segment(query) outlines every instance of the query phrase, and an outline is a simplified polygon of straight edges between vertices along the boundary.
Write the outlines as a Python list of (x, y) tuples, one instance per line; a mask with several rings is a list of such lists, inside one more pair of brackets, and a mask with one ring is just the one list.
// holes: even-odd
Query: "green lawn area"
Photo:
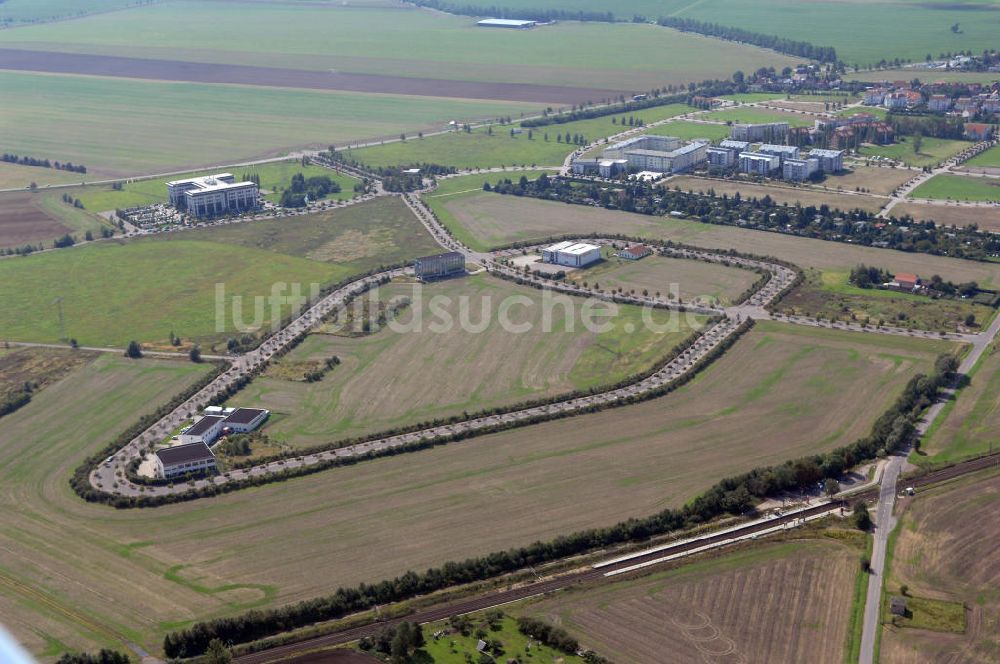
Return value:
[(714, 111), (701, 117), (710, 120), (737, 123), (757, 123), (788, 122), (790, 126), (796, 127), (801, 126), (812, 126), (814, 122), (812, 116), (761, 109), (752, 107), (746, 108), (739, 108)]
[(910, 194), (910, 198), (939, 199), (977, 201), (1000, 201), (1000, 179), (944, 174), (939, 174), (919, 186)]
[[(280, 287), (279, 294), (290, 295), (290, 288), (301, 287), (301, 295), (309, 295), (312, 286), (333, 283), (388, 262), (395, 262), (434, 252), (438, 248), (397, 198), (383, 199), (343, 209), (288, 219), (257, 221), (122, 242), (106, 242), (0, 261), (0, 300), (6, 304), (0, 312), (0, 329), (5, 339), (56, 342), (60, 335), (54, 299), (62, 296), (67, 335), (83, 344), (121, 346), (133, 339), (154, 344), (166, 341), (171, 331), (209, 346), (233, 333), (237, 317), (251, 327), (255, 321), (259, 327), (273, 320), (272, 312), (288, 313), (288, 306), (270, 307), (272, 287)], [(217, 312), (218, 288), (224, 288), (223, 310)], [(236, 312), (234, 297), (241, 296), (242, 309)], [(264, 298), (257, 307), (254, 297)]]
[[(518, 661), (529, 661), (535, 664), (582, 664), (584, 660), (576, 655), (568, 655), (541, 644), (537, 640), (528, 638), (518, 630), (516, 620), (508, 615), (495, 625), (499, 629), (492, 629), (481, 613), (470, 616), (472, 627), (468, 635), (464, 635), (459, 631), (450, 627), (447, 621), (432, 623), (423, 626), (427, 646), (423, 649), (429, 658), (418, 660), (425, 663), (444, 664), (466, 664), (470, 658), (479, 657), (476, 647), (480, 638), (491, 641), (499, 641), (502, 645), (502, 651), (494, 651), (495, 662), (507, 661), (512, 658), (519, 658)], [(434, 638), (433, 633), (444, 632), (440, 637)]]
[(1000, 146), (996, 146), (985, 151), (965, 162), (965, 165), (970, 166), (990, 168), (1000, 168)]
[[(358, 7), (357, 3), (327, 2), (208, 3), (182, 0), (111, 14), (91, 16), (74, 22), (31, 26), (0, 34), (0, 46), (97, 53), (211, 63), (225, 63), (326, 71), (331, 68), (350, 73), (590, 87), (611, 90), (643, 90), (729, 76), (743, 65), (784, 67), (801, 61), (775, 52), (644, 24), (562, 22), (532, 31), (492, 30), (475, 27), (475, 19), (393, 4), (387, 7)], [(387, 50), (386, 45), (405, 45), (405, 49)], [(192, 11), (201, 19), (191, 22)]]
[(723, 124), (706, 124), (679, 120), (649, 129), (647, 133), (655, 135), (675, 136), (687, 140), (699, 138), (706, 138), (716, 141), (729, 137), (730, 127)]
[(897, 143), (888, 145), (865, 145), (860, 148), (859, 153), (863, 156), (881, 156), (901, 161), (907, 165), (919, 167), (937, 165), (953, 155), (970, 146), (969, 142), (960, 140), (942, 139), (931, 137), (923, 137), (919, 153), (913, 150), (913, 136), (905, 136), (899, 138)]
[(736, 93), (734, 94), (721, 96), (720, 98), (734, 101), (742, 103), (751, 103), (778, 100), (786, 98), (786, 94), (782, 93)]
[(478, 128), (469, 133), (456, 130), (443, 135), (424, 138), (410, 137), (404, 142), (395, 142), (369, 148), (341, 151), (347, 156), (374, 167), (430, 163), (466, 168), (486, 168), (504, 166), (558, 166), (577, 146), (564, 140), (567, 133), (571, 135), (582, 134), (588, 143), (629, 130), (628, 118), (640, 119), (647, 124), (689, 112), (692, 108), (681, 104), (672, 104), (624, 114), (534, 128), (524, 128), (520, 134), (511, 134), (512, 127), (500, 125)]
[[(816, 0), (805, 3), (795, 0), (702, 0), (677, 11), (676, 16), (716, 23), (836, 48), (838, 57), (849, 65), (869, 66), (883, 59), (906, 58), (921, 62), (929, 52), (934, 58), (943, 52), (971, 51), (975, 53), (995, 46), (996, 27), (995, 3), (974, 0), (960, 3), (937, 3), (889, 0)], [(908, 75), (895, 77), (908, 80), (923, 73), (913, 72)], [(960, 29), (957, 34), (949, 28), (958, 22)], [(934, 74), (927, 74), (921, 78), (932, 78)]]
[(95, 212), (167, 202), (166, 182), (227, 171), (232, 173), (238, 181), (253, 175), (259, 176), (261, 189), (270, 193), (265, 197), (276, 203), (280, 198), (280, 191), (289, 186), (292, 176), (301, 172), (305, 177), (318, 176), (327, 176), (341, 185), (341, 192), (327, 196), (331, 200), (345, 200), (354, 196), (353, 187), (357, 179), (344, 175), (340, 175), (329, 169), (311, 164), (303, 167), (299, 161), (292, 160), (244, 167), (220, 168), (154, 179), (126, 181), (121, 190), (115, 190), (109, 185), (91, 186), (70, 192), (81, 200), (87, 209)]
[[(263, 431), (278, 442), (301, 448), (433, 419), (515, 403), (529, 398), (556, 395), (611, 384), (650, 367), (704, 320), (697, 317), (690, 320), (661, 311), (652, 312), (652, 321), (669, 327), (661, 331), (645, 325), (641, 308), (621, 305), (617, 314), (601, 320), (611, 323), (607, 331), (588, 330), (581, 310), (584, 300), (562, 296), (546, 324), (545, 304), (539, 292), (481, 274), (423, 286), (403, 281), (379, 288), (376, 301), (390, 303), (406, 296), (414, 303), (396, 317), (400, 327), (389, 327), (364, 336), (347, 336), (326, 325), (281, 360), (297, 367), (337, 356), (342, 362), (320, 382), (306, 383), (283, 372), (264, 374), (239, 394), (238, 403), (271, 409), (274, 417)], [(461, 325), (463, 307), (473, 315), (463, 314), (478, 326)], [(502, 325), (501, 315), (525, 330)]]
[(0, 6), (0, 23), (8, 22), (12, 24), (37, 22), (63, 18), (70, 18), (88, 13), (113, 10), (122, 8), (135, 2), (135, 0), (5, 0)]
[[(444, 128), (451, 119), (481, 119), (537, 110), (537, 105), (406, 96), (182, 83), (149, 82), (139, 80), (0, 72), (0, 89), (4, 90), (4, 120), (19, 130), (5, 134), (3, 150), (86, 164), (89, 179), (97, 179), (95, 173), (126, 175), (169, 171), (206, 164), (230, 164), (257, 157), (280, 155), (297, 146), (323, 147), (360, 138)], [(113, 16), (141, 14), (138, 9)], [(211, 127), (211, 131), (194, 131), (198, 127)]]
[(859, 107), (852, 107), (835, 112), (835, 115), (842, 116), (851, 116), (859, 114), (868, 114), (883, 119), (888, 115), (888, 110), (882, 107), (866, 106), (861, 106)]
[(996, 72), (974, 72), (934, 70), (930, 71), (895, 69), (867, 71), (855, 73), (849, 72), (844, 76), (844, 80), (877, 81), (912, 80), (916, 78), (924, 82), (943, 80), (949, 82), (992, 83), (1000, 78)]

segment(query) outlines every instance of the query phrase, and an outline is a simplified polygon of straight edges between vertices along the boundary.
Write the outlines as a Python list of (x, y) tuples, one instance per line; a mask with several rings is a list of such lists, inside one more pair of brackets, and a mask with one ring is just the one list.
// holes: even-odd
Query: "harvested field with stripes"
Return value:
[(560, 624), (585, 644), (620, 664), (645, 664), (662, 661), (743, 664), (766, 662), (773, 664), (839, 664), (843, 661), (859, 548), (832, 541), (809, 540), (765, 544), (634, 580), (560, 594), (523, 611)]

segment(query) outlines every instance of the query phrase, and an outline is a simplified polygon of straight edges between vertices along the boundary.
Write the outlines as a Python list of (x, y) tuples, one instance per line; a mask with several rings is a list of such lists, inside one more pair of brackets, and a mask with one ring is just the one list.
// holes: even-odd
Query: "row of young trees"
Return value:
[(469, 3), (461, 4), (444, 0), (414, 0), (414, 4), (452, 14), (478, 17), (485, 16), (499, 18), (545, 22), (564, 20), (591, 22), (615, 22), (617, 17), (611, 12), (585, 11), (533, 8), (513, 8), (502, 6)]
[(168, 657), (191, 657), (203, 653), (213, 639), (234, 643), (244, 643), (318, 622), (335, 619), (380, 605), (427, 594), (444, 588), (478, 581), (590, 551), (627, 542), (643, 541), (653, 536), (699, 525), (724, 514), (746, 514), (756, 501), (782, 493), (811, 487), (825, 478), (835, 478), (859, 463), (900, 449), (912, 439), (916, 423), (924, 409), (932, 403), (941, 389), (952, 381), (958, 362), (953, 356), (943, 356), (937, 360), (932, 375), (918, 375), (911, 379), (896, 402), (877, 420), (868, 436), (828, 453), (809, 456), (724, 479), (692, 502), (680, 508), (664, 510), (649, 517), (629, 519), (610, 527), (580, 531), (551, 540), (459, 561), (449, 562), (421, 573), (410, 571), (396, 578), (353, 588), (340, 588), (333, 594), (274, 609), (250, 611), (240, 615), (199, 622), (189, 628), (167, 634), (164, 641), (164, 650)]
[(75, 165), (71, 162), (50, 161), (49, 159), (43, 159), (27, 156), (23, 156), (11, 153), (3, 153), (0, 157), (0, 161), (21, 165), (54, 169), (84, 174), (88, 171), (84, 165)]

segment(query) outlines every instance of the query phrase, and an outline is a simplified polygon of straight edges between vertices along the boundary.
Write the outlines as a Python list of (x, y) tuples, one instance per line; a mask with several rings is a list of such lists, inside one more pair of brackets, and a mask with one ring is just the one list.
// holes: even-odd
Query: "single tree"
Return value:
[(210, 641), (204, 657), (202, 660), (203, 664), (229, 664), (232, 660), (232, 655), (220, 639), (217, 638)]
[(189, 356), (190, 360), (194, 363), (198, 363), (202, 362), (200, 348), (197, 344), (191, 348), (189, 352)]
[(831, 497), (840, 491), (840, 487), (839, 482), (835, 479), (831, 478), (827, 478), (824, 483), (824, 492), (827, 496)]
[(143, 354), (140, 344), (135, 340), (129, 342), (125, 351), (125, 356), (129, 358), (136, 359), (141, 358)]
[(873, 524), (870, 517), (867, 507), (864, 503), (858, 503), (854, 509), (854, 522), (856, 527), (860, 530), (867, 532), (871, 530)]

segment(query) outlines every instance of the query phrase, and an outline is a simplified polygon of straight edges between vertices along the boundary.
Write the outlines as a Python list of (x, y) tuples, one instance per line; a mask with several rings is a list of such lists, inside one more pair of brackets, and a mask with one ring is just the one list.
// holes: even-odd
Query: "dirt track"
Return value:
[(0, 49), (0, 69), (54, 73), (74, 74), (170, 81), (253, 85), (257, 86), (351, 91), (373, 93), (513, 101), (546, 104), (570, 104), (591, 101), (596, 102), (636, 91), (477, 81), (470, 81), (361, 74), (222, 64), (211, 64), (179, 61), (10, 49)]

